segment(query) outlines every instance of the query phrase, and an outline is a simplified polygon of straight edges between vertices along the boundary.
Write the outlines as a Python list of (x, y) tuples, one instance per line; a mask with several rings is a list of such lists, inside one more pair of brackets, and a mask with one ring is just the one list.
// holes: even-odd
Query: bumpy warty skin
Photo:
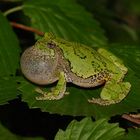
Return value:
[(48, 94), (41, 91), (43, 93), (44, 97), (37, 98), (40, 100), (56, 100), (61, 98), (65, 95), (66, 91), (66, 83), (69, 82), (79, 86), (88, 88), (93, 87), (104, 84), (104, 86), (102, 90), (99, 98), (93, 98), (88, 100), (88, 102), (97, 104), (102, 105), (107, 105), (114, 104), (118, 103), (126, 97), (130, 90), (131, 86), (130, 82), (124, 82), (123, 80), (127, 72), (127, 68), (122, 62), (122, 61), (110, 52), (102, 48), (95, 50), (92, 48), (82, 44), (78, 43), (70, 42), (60, 38), (58, 38), (53, 35), (47, 32), (44, 37), (37, 41), (33, 47), (31, 47), (24, 52), (21, 57), (21, 69), (26, 78), (35, 83), (41, 85), (47, 85), (58, 81), (55, 91), (54, 89)]

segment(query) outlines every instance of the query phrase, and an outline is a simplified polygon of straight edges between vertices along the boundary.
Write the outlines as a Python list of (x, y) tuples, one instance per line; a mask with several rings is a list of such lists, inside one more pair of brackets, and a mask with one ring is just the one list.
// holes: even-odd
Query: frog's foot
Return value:
[(90, 103), (97, 104), (103, 106), (105, 106), (117, 103), (118, 102), (115, 102), (112, 100), (113, 101), (109, 100), (104, 100), (100, 98), (91, 98), (93, 99), (88, 99), (89, 104)]
[(43, 96), (36, 97), (37, 100), (58, 100), (62, 98), (63, 98), (64, 95), (69, 93), (66, 92), (66, 81), (64, 72), (60, 72), (60, 75), (59, 80), (55, 88), (52, 88), (50, 92), (46, 92), (41, 90), (42, 89), (37, 88), (36, 90), (37, 92), (42, 94)]
[(127, 95), (130, 90), (131, 85), (130, 84), (129, 82), (123, 82), (119, 83), (113, 83), (109, 84), (111, 83), (106, 84), (101, 93), (101, 98), (94, 98), (87, 100), (90, 102), (88, 103), (93, 103), (98, 104), (103, 106), (108, 105), (115, 104), (121, 102)]
[(59, 91), (54, 89), (53, 88), (51, 92), (48, 92), (41, 90), (43, 89), (38, 88), (36, 88), (35, 91), (43, 95), (35, 98), (37, 99), (35, 100), (58, 100), (64, 97), (64, 95), (67, 95), (69, 93), (67, 92), (60, 92), (59, 94)]

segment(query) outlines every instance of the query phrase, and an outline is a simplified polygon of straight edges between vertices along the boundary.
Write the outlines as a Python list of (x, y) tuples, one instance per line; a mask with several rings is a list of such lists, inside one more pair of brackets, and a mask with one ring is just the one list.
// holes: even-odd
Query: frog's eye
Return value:
[(56, 44), (52, 42), (48, 42), (50, 43), (47, 43), (47, 47), (49, 48), (53, 48), (56, 47)]

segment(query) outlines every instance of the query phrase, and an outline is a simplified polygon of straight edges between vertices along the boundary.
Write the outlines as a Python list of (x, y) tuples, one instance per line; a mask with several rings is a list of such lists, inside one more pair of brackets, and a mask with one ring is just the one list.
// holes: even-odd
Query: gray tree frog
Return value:
[(85, 45), (67, 41), (63, 39), (57, 37), (51, 33), (46, 33), (43, 38), (39, 39), (35, 44), (35, 45), (29, 48), (22, 54), (21, 59), (21, 69), (26, 78), (35, 83), (41, 85), (47, 85), (58, 81), (57, 85), (50, 92), (46, 92), (40, 89), (35, 90), (43, 95), (35, 98), (38, 100), (57, 100), (63, 98), (64, 95), (67, 94), (66, 89), (66, 83), (70, 82), (76, 85), (87, 88), (93, 87), (104, 84), (103, 88), (100, 95), (100, 98), (96, 98), (88, 99), (88, 103), (95, 103), (101, 105), (108, 105), (117, 103), (121, 101), (126, 97), (130, 90), (131, 86), (130, 82), (123, 82), (124, 77), (127, 72), (127, 68), (124, 65), (120, 59), (115, 56), (110, 52), (100, 47), (97, 51), (92, 48)]

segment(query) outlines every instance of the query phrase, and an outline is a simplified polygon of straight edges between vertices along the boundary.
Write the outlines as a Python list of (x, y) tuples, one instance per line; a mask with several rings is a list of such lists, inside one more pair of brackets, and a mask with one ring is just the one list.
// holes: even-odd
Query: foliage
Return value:
[[(139, 134), (139, 130), (134, 130), (130, 129), (128, 132), (127, 137), (124, 138), (124, 130), (117, 125), (108, 123), (106, 118), (110, 119), (113, 116), (131, 112), (137, 112), (140, 106), (139, 100), (140, 96), (139, 92), (140, 88), (139, 84), (140, 82), (140, 55), (139, 40), (140, 36), (139, 20), (140, 11), (139, 10), (140, 4), (138, 0), (132, 1), (128, 0), (111, 2), (108, 0), (86, 0), (88, 1), (80, 0), (52, 0), (54, 1), (46, 0), (9, 0), (8, 2), (3, 0), (0, 4), (0, 49), (0, 104), (2, 107), (21, 96), (21, 102), (26, 102), (30, 109), (38, 108), (43, 112), (56, 113), (61, 115), (80, 116), (85, 116), (88, 117), (79, 122), (75, 121), (71, 122), (65, 131), (59, 130), (55, 138), (56, 140), (61, 139), (85, 138), (86, 140), (89, 135), (93, 139), (111, 139), (115, 137), (122, 136), (124, 139), (137, 138)], [(34, 44), (35, 42), (40, 36), (34, 33), (34, 32), (30, 34), (25, 32), (18, 29), (12, 28), (10, 22), (15, 21), (31, 27), (39, 31), (46, 32), (52, 32), (61, 37), (67, 40), (78, 42), (88, 45), (90, 47), (104, 47), (120, 58), (128, 68), (128, 73), (125, 78), (125, 81), (129, 81), (132, 86), (130, 93), (122, 102), (114, 105), (104, 107), (88, 103), (87, 100), (92, 97), (98, 97), (103, 87), (87, 89), (82, 88), (72, 85), (68, 85), (67, 90), (71, 93), (58, 101), (38, 101), (34, 98), (39, 95), (35, 91), (36, 85), (24, 78), (20, 70), (20, 53), (31, 44)], [(14, 134), (0, 124), (0, 138), (7, 139), (5, 138), (11, 137), (11, 139), (25, 139), (20, 136)], [(96, 120), (94, 123), (88, 116), (93, 116)], [(36, 36), (31, 38), (31, 42), (26, 35), (31, 36)], [(49, 91), (50, 86), (44, 88)], [(12, 6), (6, 6), (7, 3)], [(133, 19), (130, 23), (129, 19)], [(111, 5), (111, 8), (107, 8)]]
[[(16, 92), (17, 88), (16, 84), (17, 85), (15, 77), (16, 73), (16, 69), (18, 68), (19, 61), (19, 57), (20, 49), (18, 40), (15, 34), (12, 29), (7, 20), (3, 15), (4, 14), (0, 13), (0, 24), (1, 28), (0, 33), (0, 63), (1, 67), (0, 72), (0, 104), (4, 104), (8, 101), (12, 99), (16, 98), (17, 94)], [(12, 85), (11, 83), (12, 80)]]
[(4, 125), (0, 124), (0, 138), (3, 140), (45, 140), (42, 138), (38, 138), (40, 137), (37, 138), (26, 137), (28, 138), (25, 137), (22, 137), (12, 133), (6, 128), (2, 126)]
[[(23, 5), (23, 9), (26, 15), (30, 17), (32, 22), (31, 23), (32, 26), (44, 32), (52, 32), (66, 39), (73, 41), (77, 41), (83, 43), (85, 43), (96, 46), (97, 45), (101, 45), (105, 43), (106, 39), (101, 28), (99, 27), (99, 23), (95, 20), (92, 18), (91, 14), (87, 13), (84, 9), (84, 8), (74, 2), (74, 0), (69, 0), (63, 1), (65, 0), (59, 0), (59, 3), (57, 0), (49, 1), (50, 0), (45, 1), (45, 0), (40, 1), (36, 1), (30, 0), (32, 1), (28, 1)], [(93, 31), (92, 27), (93, 28), (95, 29)], [(78, 15), (82, 14), (82, 16)], [(87, 20), (86, 21), (86, 22), (83, 21)]]
[(79, 122), (75, 121), (75, 120), (70, 123), (65, 132), (61, 130), (59, 130), (55, 138), (55, 140), (63, 140), (61, 139), (70, 140), (86, 140), (94, 140), (92, 139), (101, 140), (99, 139), (104, 140), (108, 139), (110, 140), (117, 139), (115, 140), (120, 139), (120, 137), (124, 135), (124, 131), (123, 129), (118, 127), (118, 124), (108, 124), (106, 119), (101, 119), (95, 122), (91, 122), (93, 121), (89, 118), (86, 118)]

